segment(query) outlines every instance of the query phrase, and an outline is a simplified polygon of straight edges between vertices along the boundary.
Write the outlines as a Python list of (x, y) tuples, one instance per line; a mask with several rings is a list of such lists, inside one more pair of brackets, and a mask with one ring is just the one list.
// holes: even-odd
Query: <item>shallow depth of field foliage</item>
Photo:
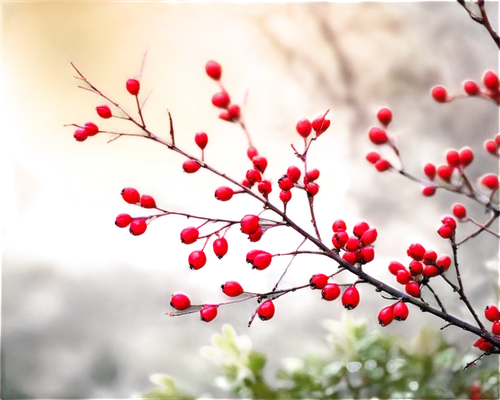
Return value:
[[(498, 373), (496, 369), (496, 358), (490, 356), (475, 367), (464, 371), (463, 366), (477, 356), (470, 353), (463, 353), (445, 340), (441, 332), (424, 327), (411, 342), (378, 330), (370, 330), (364, 321), (353, 321), (347, 312), (341, 321), (325, 320), (322, 325), (326, 331), (326, 341), (324, 353), (310, 355), (305, 358), (286, 358), (281, 361), (281, 368), (273, 372), (266, 370), (267, 355), (253, 349), (250, 338), (245, 335), (238, 335), (233, 327), (227, 324), (222, 327), (222, 334), (213, 334), (210, 346), (201, 347), (200, 353), (215, 365), (218, 372), (214, 385), (225, 391), (230, 398), (302, 399), (307, 398), (323, 399), (368, 398), (392, 399), (397, 398), (420, 399), (444, 399), (471, 398), (471, 392), (479, 383), (482, 399), (498, 399)], [(179, 392), (175, 384), (175, 375), (155, 374), (149, 378), (156, 386), (144, 395), (145, 398), (193, 398), (192, 394)], [(275, 378), (271, 384), (270, 374), (275, 373)]]

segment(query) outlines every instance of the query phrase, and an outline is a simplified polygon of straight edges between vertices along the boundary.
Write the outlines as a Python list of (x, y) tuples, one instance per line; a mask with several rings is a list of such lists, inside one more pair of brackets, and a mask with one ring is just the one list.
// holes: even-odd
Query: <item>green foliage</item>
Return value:
[[(445, 341), (440, 331), (423, 328), (412, 342), (375, 330), (369, 330), (365, 322), (353, 322), (346, 313), (342, 321), (324, 321), (330, 349), (321, 355), (311, 355), (303, 359), (287, 358), (282, 360), (281, 367), (276, 373), (279, 384), (273, 387), (263, 378), (267, 356), (253, 350), (250, 339), (244, 335), (238, 336), (231, 325), (223, 325), (222, 334), (213, 334), (211, 346), (202, 347), (201, 353), (221, 369), (215, 383), (220, 388), (237, 397), (246, 398), (289, 399), (359, 398), (406, 399), (422, 398), (443, 399), (469, 398), (470, 387), (474, 383), (481, 383), (481, 398), (498, 398), (498, 369), (496, 356), (488, 357), (472, 369), (462, 370), (467, 363), (476, 357), (472, 354), (460, 355), (458, 349)], [(171, 378), (165, 378), (162, 388), (149, 392), (145, 397), (169, 398), (182, 396), (176, 391)]]

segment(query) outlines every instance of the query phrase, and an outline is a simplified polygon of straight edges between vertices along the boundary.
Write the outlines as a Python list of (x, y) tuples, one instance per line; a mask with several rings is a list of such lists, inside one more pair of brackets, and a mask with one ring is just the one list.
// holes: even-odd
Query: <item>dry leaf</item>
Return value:
[(12, 176), (14, 179), (13, 185), (17, 200), (16, 204), (17, 212), (21, 217), (38, 206), (38, 202), (40, 199), (40, 194), (43, 189), (43, 182), (39, 175), (24, 165), (17, 157), (12, 157)]

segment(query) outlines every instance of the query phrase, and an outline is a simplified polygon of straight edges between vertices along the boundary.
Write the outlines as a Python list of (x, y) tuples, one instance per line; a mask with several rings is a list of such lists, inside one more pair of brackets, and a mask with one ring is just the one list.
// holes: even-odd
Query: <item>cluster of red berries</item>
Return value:
[(87, 122), (83, 127), (79, 127), (74, 133), (74, 137), (77, 141), (81, 142), (85, 141), (88, 137), (95, 136), (99, 131), (99, 129), (97, 125), (91, 122)]
[[(127, 214), (123, 213), (116, 216), (115, 225), (121, 228), (129, 227), (130, 233), (135, 236), (141, 235), (145, 232), (150, 221), (150, 217), (142, 217), (134, 218)], [(128, 203), (140, 206), (147, 209), (156, 208), (156, 203), (153, 197), (149, 195), (140, 195), (136, 189), (132, 188), (124, 188), (121, 193), (122, 198)]]
[(332, 228), (333, 231), (332, 242), (336, 252), (340, 254), (340, 251), (343, 251), (342, 258), (349, 263), (353, 265), (358, 264), (362, 265), (371, 262), (374, 258), (375, 254), (373, 244), (377, 238), (377, 230), (371, 227), (364, 221), (357, 223), (353, 228), (353, 235), (350, 235), (346, 232), (347, 228), (346, 224), (343, 220), (339, 219), (333, 223)]
[(499, 156), (500, 140), (500, 134), (497, 134), (494, 139), (489, 139), (484, 142), (484, 147), (488, 152), (489, 153), (494, 155), (498, 157)]
[(325, 118), (330, 111), (328, 109), (325, 113), (314, 118), (312, 122), (306, 118), (302, 118), (297, 122), (296, 126), (296, 130), (299, 135), (305, 139), (310, 135), (313, 129), (315, 133), (315, 137), (319, 137), (323, 133), (329, 128), (331, 121)]
[[(495, 336), (500, 336), (500, 312), (498, 308), (494, 305), (490, 305), (485, 308), (484, 313), (485, 317), (488, 321), (493, 322), (492, 326), (491, 331)], [(482, 351), (486, 352), (490, 352), (494, 350), (494, 346), (481, 337), (472, 345), (478, 348)]]
[(229, 95), (220, 82), (221, 77), (222, 73), (222, 67), (218, 62), (214, 61), (208, 61), (205, 66), (205, 70), (208, 76), (219, 83), (221, 91), (217, 93), (212, 96), (212, 104), (218, 108), (225, 109), (219, 114), (219, 118), (229, 122), (235, 122), (239, 121), (241, 117), (241, 113), (240, 106), (236, 104), (231, 104), (230, 96)]
[[(447, 151), (446, 156), (446, 164), (439, 165), (438, 167), (431, 163), (427, 163), (424, 167), (424, 174), (433, 182), (436, 176), (436, 175), (444, 182), (455, 185), (453, 182), (453, 175), (455, 172), (458, 176), (462, 176), (465, 168), (471, 164), (475, 156), (469, 147), (464, 147), (459, 151), (452, 149)], [(488, 173), (479, 178), (479, 182), (488, 189), (493, 190), (497, 190), (499, 186), (498, 176), (492, 173)], [(432, 196), (436, 190), (436, 186), (425, 186), (422, 193), (426, 196)]]
[[(321, 290), (321, 296), (323, 300), (330, 301), (336, 300), (340, 296), (341, 290), (340, 286), (337, 283), (329, 282), (330, 277), (324, 274), (319, 273), (312, 276), (309, 282), (311, 288), (314, 289)], [(357, 307), (360, 301), (360, 295), (358, 290), (355, 285), (351, 285), (345, 289), (341, 299), (342, 304), (346, 309), (351, 310)]]
[[(463, 86), (465, 92), (467, 96), (479, 96), (490, 99), (497, 103), (500, 103), (499, 80), (498, 75), (491, 71), (486, 71), (482, 78), (484, 88), (480, 88), (476, 82), (470, 80), (464, 81)], [(446, 89), (442, 86), (436, 86), (431, 89), (431, 94), (434, 100), (441, 103), (450, 102), (455, 99), (455, 96), (449, 95)]]
[[(175, 309), (179, 311), (188, 311), (191, 309), (195, 311), (199, 311), (200, 316), (202, 321), (209, 322), (216, 318), (218, 311), (218, 307), (222, 304), (214, 304), (192, 305), (189, 297), (181, 293), (172, 295), (170, 305)], [(275, 313), (275, 307), (272, 300), (267, 300), (263, 302), (259, 299), (260, 304), (259, 305), (256, 312), (260, 319), (264, 321), (271, 319)], [(223, 293), (232, 298), (237, 297), (245, 293), (241, 285), (235, 281), (228, 281), (221, 286)]]
[[(370, 128), (368, 135), (371, 142), (376, 145), (382, 145), (388, 143), (394, 147), (393, 141), (389, 136), (387, 132), (387, 128), (392, 120), (392, 112), (387, 108), (381, 108), (377, 113), (377, 118), (383, 128), (378, 127), (374, 127)], [(380, 172), (386, 171), (392, 167), (391, 163), (387, 160), (381, 157), (378, 152), (372, 151), (367, 154), (366, 159), (375, 166), (376, 169)]]

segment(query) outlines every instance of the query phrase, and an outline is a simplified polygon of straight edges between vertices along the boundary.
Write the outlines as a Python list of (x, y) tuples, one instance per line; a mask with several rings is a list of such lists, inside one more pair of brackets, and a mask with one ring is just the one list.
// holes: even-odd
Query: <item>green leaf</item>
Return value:
[(214, 333), (212, 336), (212, 346), (214, 347), (218, 350), (224, 355), (229, 356), (235, 356), (235, 352), (233, 347), (228, 343), (227, 342), (223, 336), (218, 334), (219, 333)]
[(380, 340), (382, 336), (382, 334), (378, 331), (371, 331), (362, 337), (360, 341), (356, 344), (356, 348), (358, 352), (362, 352), (366, 351), (370, 349), (370, 347), (375, 346)]
[(445, 350), (439, 355), (438, 360), (439, 363), (444, 366), (449, 366), (455, 364), (459, 364), (460, 360), (453, 350)]
[(232, 326), (228, 324), (224, 324), (222, 327), (222, 334), (227, 343), (236, 347), (238, 346), (238, 336), (236, 332)]
[(247, 363), (248, 369), (250, 374), (254, 375), (261, 375), (262, 371), (266, 365), (269, 358), (267, 354), (261, 351), (253, 351), (248, 354)]

